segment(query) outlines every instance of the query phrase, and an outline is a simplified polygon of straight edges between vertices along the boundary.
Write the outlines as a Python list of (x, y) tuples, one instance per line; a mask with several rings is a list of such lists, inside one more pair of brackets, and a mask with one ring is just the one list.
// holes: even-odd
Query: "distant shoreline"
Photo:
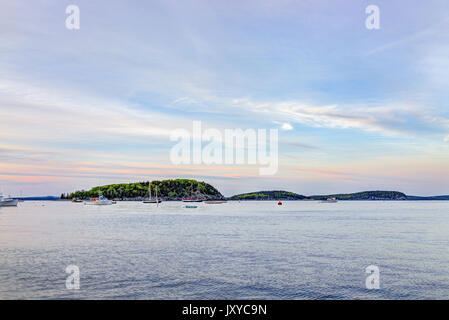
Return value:
[(251, 201), (264, 200), (283, 200), (302, 201), (325, 200), (330, 198), (334, 198), (339, 201), (412, 201), (449, 200), (449, 195), (424, 197), (420, 196), (412, 196), (396, 191), (364, 191), (355, 193), (339, 194), (317, 195), (306, 196), (287, 191), (277, 190), (272, 190), (270, 191), (259, 191), (235, 195), (226, 199), (229, 200)]
[[(368, 201), (373, 202), (388, 201), (392, 202), (411, 201), (415, 202), (418, 201), (449, 201), (449, 196), (438, 196), (436, 197), (419, 197), (419, 199), (411, 198), (413, 199), (353, 199), (339, 200), (337, 201), (352, 202), (357, 202)], [(62, 199), (58, 197), (24, 197), (20, 198), (12, 198), (22, 201), (56, 201), (71, 202), (71, 199)], [(240, 199), (230, 199), (226, 198), (225, 200), (231, 202), (268, 202), (277, 201), (277, 199)], [(280, 199), (283, 201), (297, 201), (308, 202), (321, 201), (316, 199)], [(125, 202), (141, 202), (143, 199), (116, 199), (116, 201)], [(182, 202), (182, 200), (176, 199), (160, 199), (164, 202)], [(446, 197), (448, 198), (441, 198)]]
[(406, 195), (404, 192), (379, 190), (371, 191), (365, 191), (353, 193), (342, 193), (322, 195), (313, 195), (307, 196), (288, 191), (282, 190), (257, 191), (239, 194), (228, 197), (223, 196), (217, 188), (203, 181), (199, 181), (192, 179), (170, 179), (168, 180), (139, 182), (135, 183), (127, 183), (98, 186), (86, 191), (82, 190), (67, 194), (63, 194), (59, 197), (52, 196), (22, 197), (13, 198), (25, 201), (41, 201), (70, 200), (75, 199), (86, 200), (98, 197), (101, 194), (110, 199), (117, 201), (141, 201), (145, 200), (159, 192), (158, 197), (163, 201), (181, 201), (185, 198), (196, 198), (204, 200), (250, 201), (275, 201), (279, 200), (288, 201), (319, 201), (333, 198), (339, 201), (442, 201), (449, 200), (449, 195), (431, 196), (418, 196)]

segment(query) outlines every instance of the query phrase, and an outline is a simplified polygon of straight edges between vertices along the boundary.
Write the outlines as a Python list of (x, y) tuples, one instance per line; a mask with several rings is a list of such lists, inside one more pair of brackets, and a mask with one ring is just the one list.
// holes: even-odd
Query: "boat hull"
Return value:
[(115, 203), (111, 200), (107, 200), (105, 201), (94, 201), (84, 202), (85, 205), (111, 205)]
[(18, 199), (5, 199), (0, 201), (0, 207), (14, 207), (18, 205)]
[(142, 202), (142, 203), (149, 204), (155, 204), (163, 202), (160, 200), (145, 200), (143, 201)]
[(204, 201), (205, 204), (220, 204), (227, 203), (227, 201), (213, 200), (207, 200), (209, 201)]

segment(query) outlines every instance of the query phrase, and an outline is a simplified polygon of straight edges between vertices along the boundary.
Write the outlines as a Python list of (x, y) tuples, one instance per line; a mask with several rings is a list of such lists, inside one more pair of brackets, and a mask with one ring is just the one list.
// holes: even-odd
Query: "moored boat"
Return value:
[(143, 200), (142, 202), (147, 204), (151, 204), (154, 203), (158, 204), (162, 202), (161, 199), (158, 198), (158, 190), (156, 185), (155, 188), (156, 196), (153, 200), (151, 193), (151, 183), (149, 186), (149, 196), (148, 200)]
[(85, 201), (84, 204), (87, 205), (110, 205), (115, 204), (115, 201), (110, 200), (103, 196), (100, 190), (99, 194), (99, 198), (96, 198), (90, 201)]
[(18, 203), (18, 199), (8, 198), (4, 198), (2, 194), (0, 194), (0, 207), (10, 207), (17, 206)]
[(182, 201), (185, 202), (203, 202), (203, 200), (199, 198), (183, 198)]
[(339, 201), (334, 197), (330, 197), (332, 198), (328, 198), (325, 200), (318, 201), (321, 203), (335, 203)]
[(220, 204), (227, 203), (227, 201), (225, 200), (205, 200), (204, 203), (207, 204)]
[(188, 197), (182, 198), (182, 201), (185, 202), (203, 202), (204, 200), (204, 199), (199, 197), (198, 194), (202, 195), (199, 189), (199, 183), (198, 185), (198, 189), (196, 193), (198, 195), (194, 196), (193, 195), (193, 185), (191, 185), (191, 193), (190, 197)]

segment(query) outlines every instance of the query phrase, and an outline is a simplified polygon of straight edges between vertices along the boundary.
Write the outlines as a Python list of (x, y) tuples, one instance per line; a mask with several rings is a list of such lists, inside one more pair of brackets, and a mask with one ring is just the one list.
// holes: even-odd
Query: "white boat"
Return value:
[(335, 203), (339, 201), (334, 197), (330, 197), (332, 198), (329, 198), (325, 200), (321, 200), (320, 203)]
[(162, 202), (158, 197), (157, 190), (158, 192), (157, 186), (155, 186), (156, 195), (155, 199), (152, 198), (151, 191), (151, 183), (149, 186), (149, 199), (147, 200), (142, 201), (143, 203), (150, 204), (154, 203), (158, 204)]
[(0, 207), (10, 207), (17, 206), (18, 204), (18, 199), (6, 198), (5, 199), (1, 193), (0, 196)]
[(87, 205), (111, 205), (115, 203), (114, 201), (108, 199), (102, 195), (101, 190), (99, 193), (99, 198), (96, 198), (90, 201), (85, 201), (84, 204)]

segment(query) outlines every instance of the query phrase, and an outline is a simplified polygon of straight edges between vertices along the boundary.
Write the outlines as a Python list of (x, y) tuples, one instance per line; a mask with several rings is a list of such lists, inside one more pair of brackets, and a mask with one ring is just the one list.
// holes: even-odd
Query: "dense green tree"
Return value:
[(116, 184), (101, 186), (97, 186), (87, 191), (83, 190), (74, 192), (63, 196), (70, 199), (74, 198), (85, 199), (94, 198), (99, 196), (99, 192), (101, 191), (103, 195), (109, 198), (130, 199), (148, 198), (149, 190), (150, 187), (152, 196), (155, 196), (157, 186), (159, 196), (168, 200), (180, 200), (182, 197), (189, 196), (193, 193), (200, 193), (204, 198), (211, 199), (222, 199), (224, 198), (218, 190), (209, 184), (189, 179), (175, 179), (173, 180), (164, 180), (160, 181), (156, 180), (151, 182), (141, 182), (125, 184)]
[(256, 192), (248, 193), (236, 195), (229, 198), (231, 200), (279, 200), (277, 199), (284, 200), (301, 200), (306, 199), (306, 197), (292, 192), (282, 191), (260, 191)]

